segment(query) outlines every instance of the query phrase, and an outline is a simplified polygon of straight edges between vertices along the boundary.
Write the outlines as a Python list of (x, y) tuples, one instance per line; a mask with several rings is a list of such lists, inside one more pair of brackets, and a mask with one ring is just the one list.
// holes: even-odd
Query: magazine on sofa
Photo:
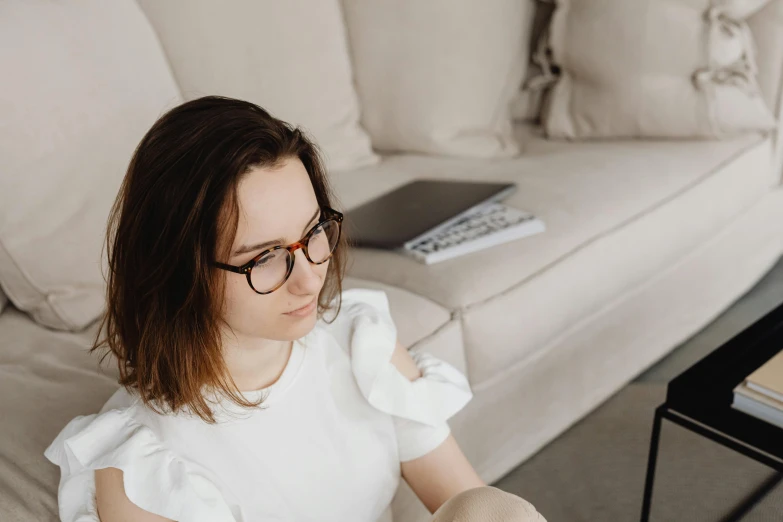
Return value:
[(398, 251), (426, 264), (432, 264), (450, 259), (543, 232), (545, 228), (544, 222), (531, 213), (499, 203), (488, 203), (460, 215), (458, 219), (436, 228), (406, 244)]

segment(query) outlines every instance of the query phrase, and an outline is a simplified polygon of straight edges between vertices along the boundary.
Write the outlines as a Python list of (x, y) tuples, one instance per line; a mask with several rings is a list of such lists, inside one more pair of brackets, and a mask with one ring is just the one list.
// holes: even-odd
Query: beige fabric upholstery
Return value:
[(0, 288), (0, 312), (1, 314), (8, 302), (8, 299), (5, 293)]
[(215, 2), (211, 0), (140, 0), (141, 5), (158, 33), (184, 97), (190, 99), (210, 94), (218, 94), (254, 102), (285, 121), (305, 127), (323, 150), (329, 169), (349, 169), (377, 162), (377, 156), (372, 152), (369, 138), (359, 124), (359, 104), (352, 82), (352, 72), (339, 0), (236, 0), (229, 2)]
[[(533, 211), (545, 220), (548, 232), (488, 250), (429, 266), (383, 250), (358, 249), (353, 252), (350, 275), (366, 279), (373, 279), (423, 295), (452, 310), (470, 308), (525, 282), (561, 259), (626, 223), (708, 180), (724, 166), (747, 153), (759, 160), (759, 168), (743, 173), (744, 190), (758, 195), (774, 182), (774, 176), (764, 168), (762, 139), (755, 135), (724, 141), (642, 141), (566, 142), (546, 140), (535, 127), (519, 123), (514, 130), (525, 149), (522, 157), (500, 161), (486, 161), (412, 155), (389, 155), (379, 166), (331, 175), (343, 209), (350, 209), (407, 182), (422, 178), (471, 180), (482, 179), (515, 182), (518, 190), (505, 201), (509, 204)], [(657, 235), (649, 239), (664, 243), (667, 238)], [(714, 212), (731, 212), (730, 207)], [(721, 201), (730, 195), (723, 194)]]
[(373, 279), (417, 293), (461, 316), (470, 383), (480, 384), (514, 362), (531, 356), (554, 336), (595, 309), (655, 274), (663, 266), (667, 266), (757, 201), (776, 182), (770, 167), (771, 142), (750, 135), (730, 141), (569, 143), (549, 141), (528, 133), (529, 127), (519, 125), (519, 141), (527, 144), (523, 157), (490, 163), (419, 156), (393, 156), (377, 167), (333, 177), (339, 196), (348, 208), (409, 180), (426, 177), (436, 178), (475, 179), (480, 168), (484, 179), (517, 182), (518, 190), (505, 201), (509, 204), (541, 215), (548, 232), (430, 266), (387, 251), (357, 248), (349, 272), (354, 277)]
[(108, 213), (137, 143), (160, 114), (180, 102), (179, 94), (157, 40), (144, 15), (133, 0), (65, 2), (34, 0), (10, 0), (0, 2), (0, 62), (10, 67), (4, 67), (0, 101), (0, 262), (0, 279), (4, 291), (19, 309), (28, 312), (41, 324), (51, 328), (77, 330), (97, 318), (105, 303), (101, 250)]
[(742, 0), (679, 2), (608, 0), (559, 0), (550, 31), (553, 61), (561, 67), (561, 75), (545, 103), (542, 117), (547, 135), (559, 138), (664, 137), (671, 138), (722, 137), (754, 130), (772, 130), (776, 123), (760, 93), (756, 76), (753, 36), (744, 20), (769, 0)]
[(374, 147), (379, 150), (418, 152), (470, 157), (507, 157), (519, 152), (511, 134), (508, 106), (523, 77), (533, 10), (531, 2), (515, 0), (476, 2), (472, 0), (442, 0), (423, 2), (416, 0), (343, 0), (364, 125), (372, 137)]
[[(607, 399), (640, 372), (670, 352), (672, 348), (695, 334), (756, 283), (783, 254), (783, 238), (777, 224), (783, 222), (783, 187), (768, 193), (724, 227), (717, 229), (675, 262), (662, 266), (647, 278), (596, 307), (587, 315), (561, 331), (532, 356), (506, 368), (495, 379), (473, 387), (474, 400), (449, 421), (456, 439), (484, 481), (491, 484), (523, 462)], [(392, 504), (396, 522), (428, 522), (429, 515), (408, 485), (403, 481)], [(564, 303), (580, 291), (575, 289), (559, 297), (542, 293), (536, 298), (543, 303), (557, 299)], [(484, 354), (502, 348), (487, 340), (483, 344)], [(522, 317), (512, 305), (504, 314), (516, 318)], [(540, 312), (536, 317), (543, 318), (547, 312)]]
[(44, 458), (43, 452), (66, 423), (77, 415), (97, 412), (117, 387), (117, 377), (113, 359), (108, 359), (100, 372), (98, 368), (98, 357), (87, 357), (86, 351), (97, 329), (97, 322), (81, 332), (58, 332), (43, 327), (19, 310), (9, 306), (0, 317), (0, 410), (4, 422), (0, 439), (0, 507), (3, 520), (53, 522), (59, 520), (56, 496), (60, 476), (59, 469)]
[(512, 469), (515, 462), (523, 461), (623, 386), (639, 373), (700, 330), (752, 287), (783, 255), (783, 235), (767, 223), (780, 223), (783, 218), (783, 189), (777, 188), (691, 249), (676, 262), (662, 267), (648, 278), (571, 324), (533, 356), (496, 374), (494, 379), (473, 388), (475, 402), (450, 421), (457, 438), (469, 449), (466, 454), (486, 481), (496, 480)]

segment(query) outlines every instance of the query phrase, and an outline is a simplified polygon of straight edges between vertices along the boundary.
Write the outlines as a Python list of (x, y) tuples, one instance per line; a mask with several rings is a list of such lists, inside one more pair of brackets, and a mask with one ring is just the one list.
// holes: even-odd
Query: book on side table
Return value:
[(783, 428), (783, 350), (782, 350), (751, 374), (741, 383), (734, 388), (733, 408)]

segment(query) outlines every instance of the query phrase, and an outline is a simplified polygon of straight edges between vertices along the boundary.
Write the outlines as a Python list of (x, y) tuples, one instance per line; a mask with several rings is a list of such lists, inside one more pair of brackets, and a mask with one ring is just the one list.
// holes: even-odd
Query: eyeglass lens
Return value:
[[(286, 249), (281, 248), (273, 250), (261, 257), (251, 269), (251, 282), (254, 289), (260, 292), (268, 292), (282, 283), (286, 277), (289, 265), (293, 260)], [(339, 235), (339, 223), (335, 220), (327, 220), (312, 232), (307, 245), (307, 250), (311, 261), (316, 264), (323, 262), (329, 257), (336, 246)]]

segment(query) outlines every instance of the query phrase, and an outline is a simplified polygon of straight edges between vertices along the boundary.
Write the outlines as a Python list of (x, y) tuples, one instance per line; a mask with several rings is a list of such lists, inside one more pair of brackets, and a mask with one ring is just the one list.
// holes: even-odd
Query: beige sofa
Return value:
[[(781, 133), (751, 133), (721, 140), (641, 140), (559, 141), (546, 139), (537, 123), (517, 120), (511, 130), (519, 155), (501, 153), (488, 157), (398, 151), (363, 154), (359, 147), (348, 154), (354, 167), (333, 166), (331, 177), (344, 210), (416, 178), (513, 181), (519, 188), (506, 203), (535, 212), (547, 223), (546, 233), (429, 267), (390, 252), (354, 249), (345, 286), (379, 288), (387, 291), (401, 340), (411, 350), (425, 350), (466, 372), (475, 398), (449, 422), (455, 437), (483, 479), (490, 484), (525, 460), (712, 319), (763, 276), (783, 253), (783, 202)], [(188, 93), (182, 82), (198, 80), (199, 75), (176, 67), (183, 51), (167, 44), (172, 34), (162, 34), (159, 48), (149, 27), (134, 33), (132, 27), (145, 24), (132, 2), (105, 3), (84, 2), (80, 10), (94, 9), (121, 22), (99, 41), (89, 25), (92, 16), (83, 17), (86, 48), (108, 48), (143, 60), (115, 62), (110, 55), (57, 55), (57, 66), (48, 70), (50, 85), (29, 82), (31, 67), (52, 49), (28, 43), (0, 57), (13, 91), (1, 86), (3, 115), (13, 104), (16, 121), (31, 121), (29, 128), (1, 127), (0, 156), (21, 158), (20, 147), (36, 144), (32, 162), (2, 160), (4, 190), (18, 189), (11, 180), (40, 175), (59, 181), (54, 192), (33, 186), (27, 194), (0, 197), (9, 210), (0, 215), (0, 265), (14, 263), (27, 287), (0, 270), (1, 303), (6, 302), (0, 320), (0, 521), (55, 521), (58, 470), (44, 459), (43, 451), (66, 422), (76, 415), (96, 412), (116, 388), (115, 369), (85, 355), (98, 324), (74, 328), (84, 317), (63, 312), (65, 298), (81, 299), (79, 311), (91, 310), (88, 297), (45, 289), (60, 284), (54, 279), (36, 279), (29, 259), (14, 255), (21, 242), (10, 227), (24, 227), (32, 243), (43, 231), (21, 218), (46, 213), (61, 194), (70, 195), (91, 206), (100, 191), (79, 175), (92, 160), (75, 153), (88, 151), (95, 133), (117, 132), (116, 147), (97, 151), (102, 168), (121, 174), (134, 145), (159, 113)], [(750, 20), (759, 46), (760, 77), (765, 99), (779, 117), (783, 106), (783, 47), (780, 34), (783, 0), (776, 0)], [(0, 7), (0, 32), (18, 36), (40, 25), (53, 49), (67, 30), (51, 31), (70, 8), (36, 1), (35, 13), (19, 8), (5, 21)], [(403, 481), (392, 507), (395, 521), (426, 521), (426, 510)], [(77, 123), (61, 119), (80, 112), (74, 101), (111, 105), (114, 95), (120, 100), (99, 126), (90, 116)], [(68, 230), (78, 238), (78, 224), (95, 235), (95, 222), (109, 206), (102, 201), (83, 215), (71, 210)], [(136, 76), (147, 69), (161, 78), (158, 83)], [(126, 81), (142, 81), (145, 88), (122, 90)], [(118, 176), (98, 187), (111, 193)], [(17, 131), (39, 141), (17, 140)], [(156, 13), (160, 35), (165, 14)], [(38, 198), (39, 189), (55, 199)], [(89, 237), (91, 249), (101, 237)], [(55, 262), (49, 268), (71, 269)], [(359, 81), (367, 71), (354, 71)], [(82, 247), (65, 243), (59, 249)]]

